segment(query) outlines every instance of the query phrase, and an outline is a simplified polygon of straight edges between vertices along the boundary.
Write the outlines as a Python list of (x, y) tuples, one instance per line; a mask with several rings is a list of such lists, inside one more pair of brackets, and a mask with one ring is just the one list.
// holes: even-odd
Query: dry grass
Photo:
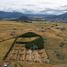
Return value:
[(8, 40), (0, 43), (0, 59), (4, 59), (3, 58), (8, 51), (12, 44), (14, 40), (15, 39), (10, 39), (12, 40)]
[[(65, 39), (67, 43), (67, 24), (65, 23), (57, 23), (53, 22), (55, 23), (51, 22), (53, 23), (45, 22), (47, 23), (42, 23), (42, 21), (37, 23), (37, 21), (31, 21), (34, 23), (23, 23), (12, 21), (0, 21), (0, 41), (2, 41), (13, 37), (17, 36), (21, 34), (23, 34), (27, 32), (32, 32), (36, 33), (40, 35), (44, 38), (46, 37), (47, 39), (45, 43), (47, 43), (47, 45), (45, 47), (47, 53), (51, 61), (51, 63), (55, 62), (53, 63), (56, 64), (67, 63), (67, 61), (66, 60), (62, 62), (61, 60), (56, 59), (54, 52), (54, 51), (58, 51), (57, 50), (61, 52), (67, 56), (67, 47), (66, 46), (62, 48), (60, 47), (59, 46), (61, 42), (64, 42), (64, 38)], [(12, 44), (14, 40), (15, 39), (11, 39), (3, 42), (0, 42), (0, 60), (2, 60), (5, 55), (8, 51)], [(38, 64), (36, 64), (32, 66), (33, 67), (39, 67), (37, 66), (44, 67), (50, 67), (48, 66), (52, 67), (52, 65), (46, 64), (48, 65), (43, 64), (43, 66)], [(62, 30), (62, 28), (63, 27), (66, 29)], [(29, 67), (31, 67), (30, 65), (26, 66)], [(11, 34), (14, 32), (14, 35)], [(66, 43), (65, 45), (67, 45)], [(54, 66), (56, 67), (56, 65)]]

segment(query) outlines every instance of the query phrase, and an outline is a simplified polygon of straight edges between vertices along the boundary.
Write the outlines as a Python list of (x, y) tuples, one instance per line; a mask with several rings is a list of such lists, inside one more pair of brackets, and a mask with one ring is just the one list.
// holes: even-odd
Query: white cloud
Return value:
[[(43, 10), (46, 10), (47, 8), (59, 10), (64, 9), (62, 10), (67, 9), (67, 7), (63, 8), (65, 7), (62, 8), (61, 6), (67, 5), (67, 0), (0, 0), (0, 10), (10, 11), (14, 10), (19, 11), (23, 11), (23, 9), (25, 9), (29, 11), (32, 11), (36, 13)], [(48, 12), (51, 13), (53, 12)]]

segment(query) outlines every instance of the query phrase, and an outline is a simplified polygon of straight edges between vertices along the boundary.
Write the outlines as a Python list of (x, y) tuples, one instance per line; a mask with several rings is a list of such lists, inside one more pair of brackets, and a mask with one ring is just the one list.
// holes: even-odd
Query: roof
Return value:
[(20, 37), (34, 37), (39, 36), (39, 37), (41, 36), (33, 32), (28, 32), (26, 33), (25, 33), (19, 36)]

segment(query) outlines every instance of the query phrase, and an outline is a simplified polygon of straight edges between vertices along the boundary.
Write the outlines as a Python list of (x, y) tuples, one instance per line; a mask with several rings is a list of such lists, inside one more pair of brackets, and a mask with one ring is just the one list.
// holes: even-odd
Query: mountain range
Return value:
[(67, 13), (66, 13), (59, 15), (55, 15), (51, 14), (53, 15), (49, 14), (44, 13), (46, 14), (27, 14), (19, 12), (10, 12), (0, 11), (0, 20), (41, 20), (54, 21), (61, 22), (59, 21), (63, 22), (67, 22)]

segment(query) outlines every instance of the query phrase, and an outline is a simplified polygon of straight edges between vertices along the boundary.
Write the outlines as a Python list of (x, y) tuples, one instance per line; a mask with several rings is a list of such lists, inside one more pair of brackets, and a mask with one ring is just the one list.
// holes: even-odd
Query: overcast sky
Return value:
[(43, 12), (50, 13), (60, 13), (67, 12), (67, 0), (0, 0), (0, 10), (9, 11), (16, 11), (23, 12), (23, 11), (31, 13), (30, 12), (38, 13), (39, 12), (45, 13)]

